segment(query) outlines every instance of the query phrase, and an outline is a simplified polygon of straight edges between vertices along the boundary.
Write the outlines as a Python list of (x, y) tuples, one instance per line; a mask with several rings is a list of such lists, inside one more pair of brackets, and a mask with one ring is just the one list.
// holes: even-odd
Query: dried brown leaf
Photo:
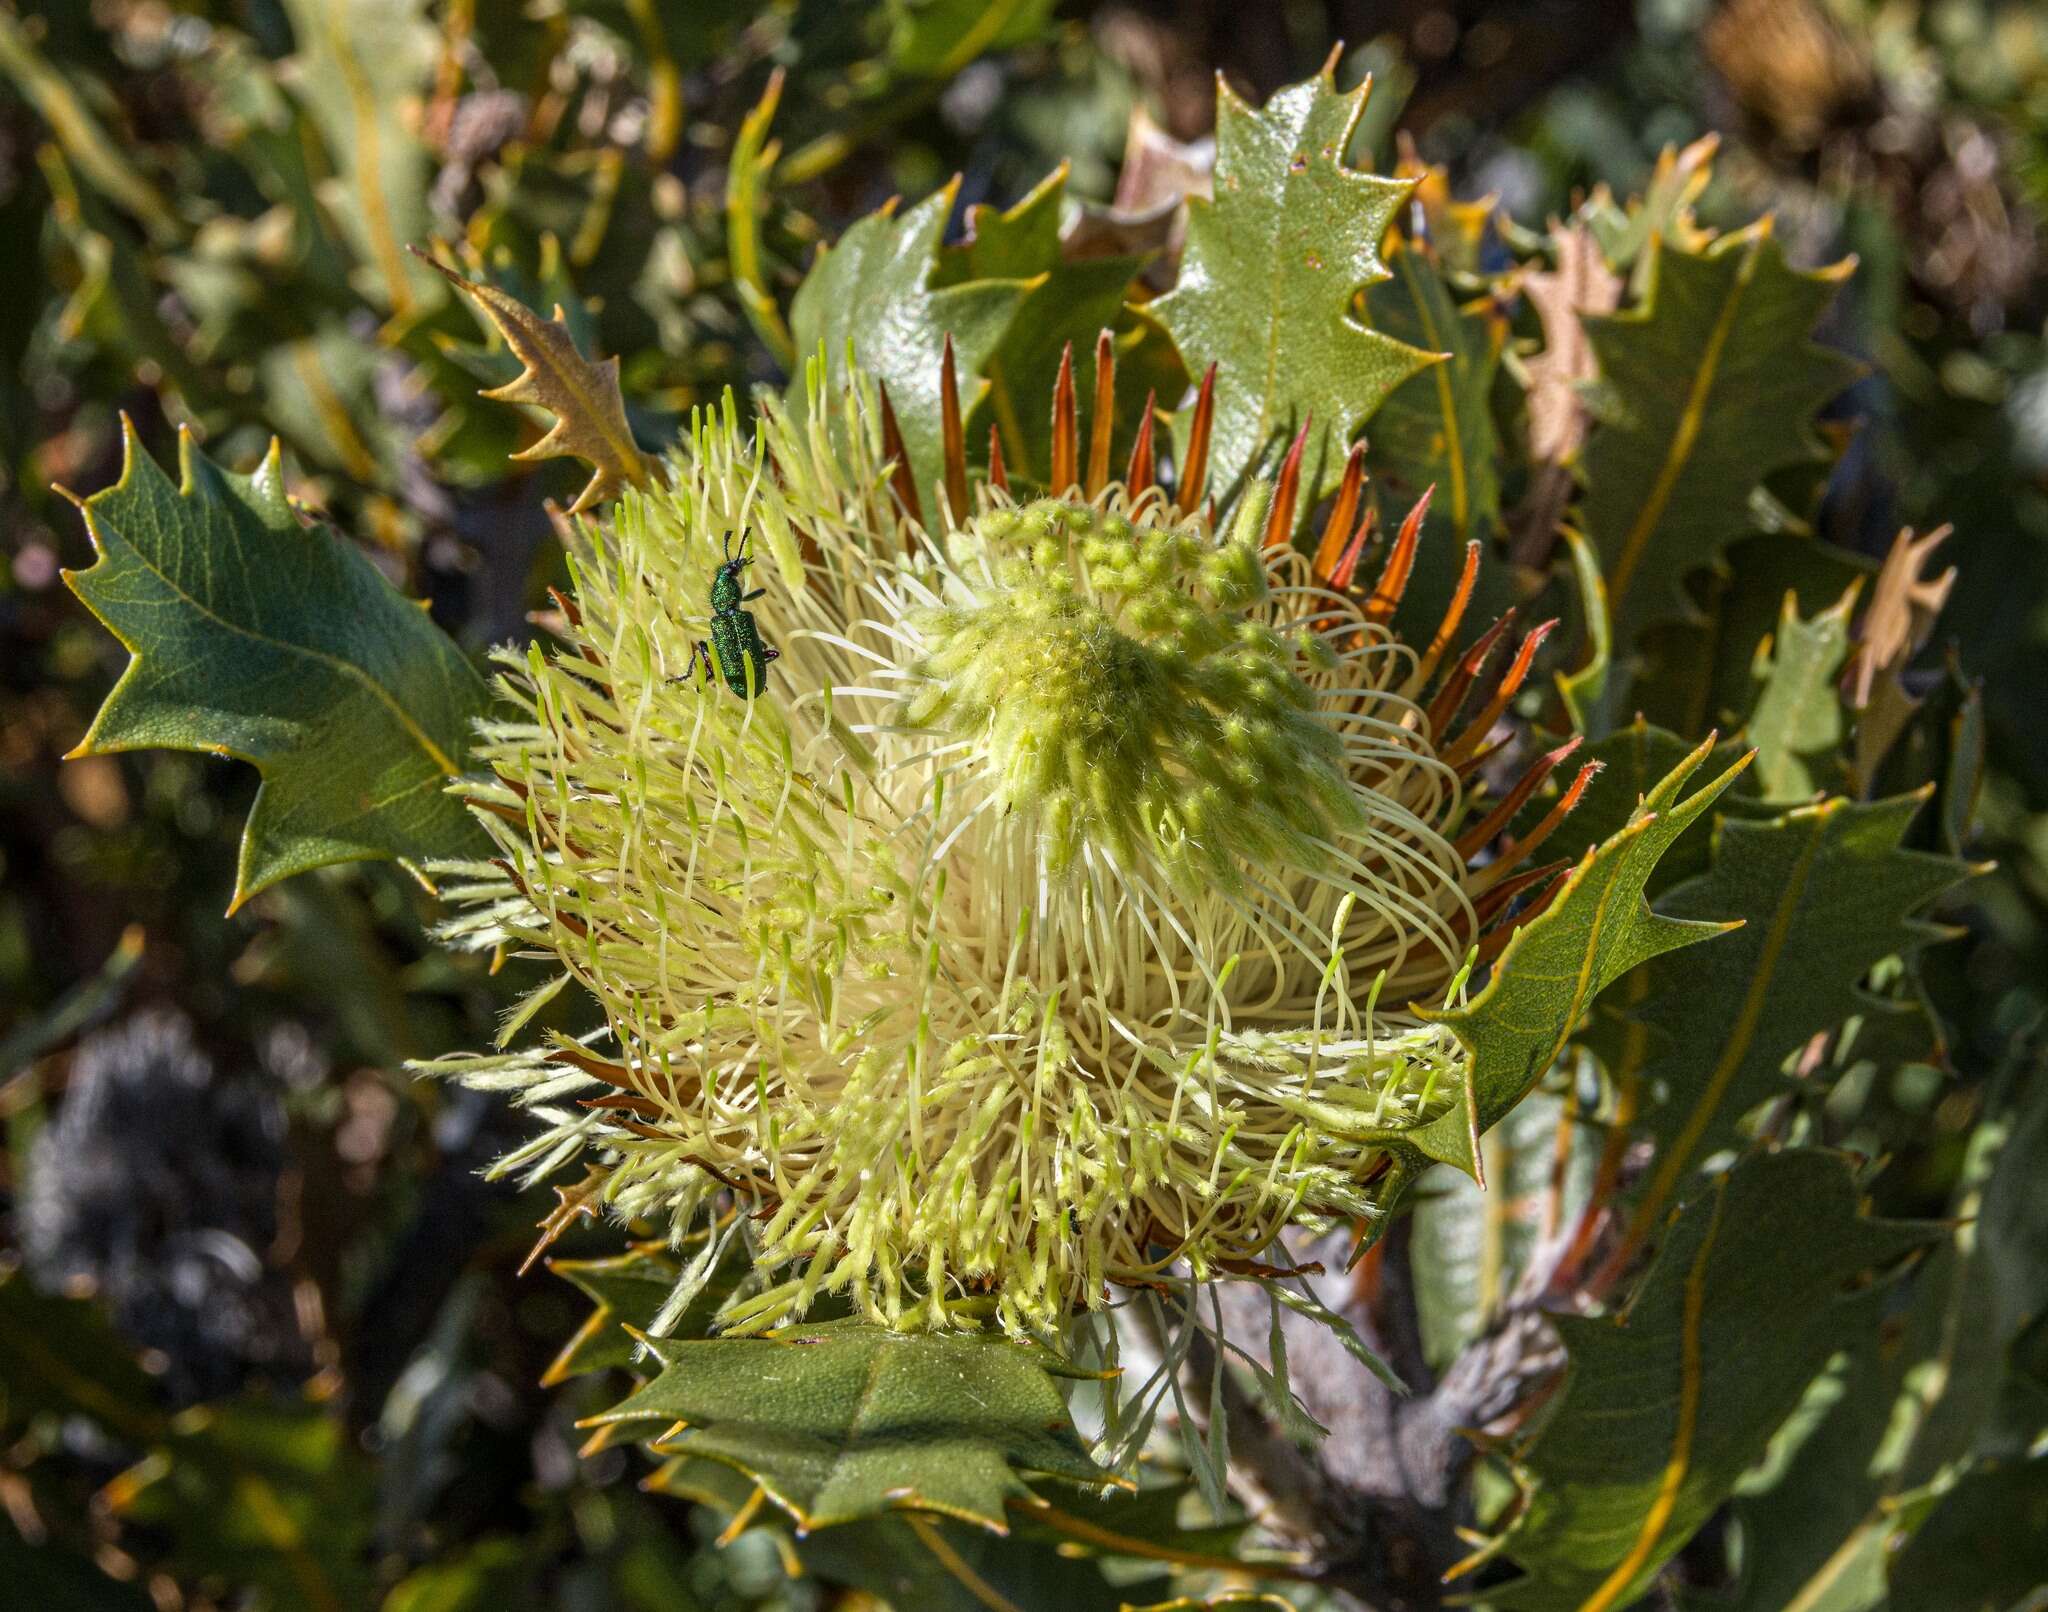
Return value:
[(654, 462), (637, 448), (626, 419), (616, 356), (597, 361), (580, 354), (559, 306), (553, 319), (543, 319), (517, 299), (491, 285), (474, 281), (423, 253), (417, 254), (479, 306), (524, 369), (512, 381), (479, 394), (487, 399), (535, 406), (555, 415), (555, 422), (541, 439), (511, 457), (522, 462), (567, 456), (580, 458), (592, 467), (592, 476), (569, 509), (574, 514), (619, 497), (627, 486), (645, 486), (655, 477)]

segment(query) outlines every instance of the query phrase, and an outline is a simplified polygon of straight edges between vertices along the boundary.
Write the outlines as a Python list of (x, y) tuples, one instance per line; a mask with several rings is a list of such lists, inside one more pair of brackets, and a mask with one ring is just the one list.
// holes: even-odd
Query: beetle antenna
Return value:
[(732, 557), (731, 541), (733, 535), (730, 528), (723, 535), (723, 548), (724, 558), (727, 563), (731, 563)]

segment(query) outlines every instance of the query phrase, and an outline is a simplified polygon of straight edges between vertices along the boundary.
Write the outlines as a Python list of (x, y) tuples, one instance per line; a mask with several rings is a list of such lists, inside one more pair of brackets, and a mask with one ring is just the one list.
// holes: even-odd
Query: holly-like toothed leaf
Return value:
[(1501, 1542), (1524, 1576), (1486, 1591), (1487, 1602), (1519, 1612), (1620, 1612), (1647, 1591), (1661, 1567), (1727, 1497), (1834, 1353), (1875, 1328), (1886, 1297), (1885, 1269), (1940, 1234), (1935, 1227), (1873, 1220), (1860, 1212), (1855, 1176), (1842, 1156), (1807, 1150), (1748, 1156), (1678, 1217), (1658, 1259), (1621, 1315), (1599, 1318), (1556, 1317), (1570, 1363), (1555, 1407), (1514, 1460), (1525, 1502)]
[(286, 500), (277, 448), (251, 476), (224, 473), (181, 433), (181, 484), (174, 484), (139, 445), (124, 419), (124, 467), (118, 483), (79, 502), (98, 557), (89, 569), (64, 573), (68, 584), (129, 650), (132, 659), (73, 755), (167, 747), (251, 761), (263, 776), (242, 840), (232, 909), (271, 882), (314, 867), (351, 860), (394, 858), (410, 866), (473, 854), (480, 840), (468, 811), (445, 787), (462, 769), (473, 724), (489, 704), (489, 688), (459, 648), (357, 550), (325, 526), (303, 524)]
[(643, 1350), (628, 1328), (644, 1333), (674, 1288), (683, 1268), (661, 1243), (637, 1245), (622, 1254), (594, 1260), (549, 1259), (548, 1270), (572, 1283), (594, 1302), (595, 1308), (550, 1365), (541, 1382), (551, 1387), (572, 1377), (616, 1367), (627, 1369), (643, 1358)]
[(1693, 254), (1666, 243), (1654, 246), (1645, 300), (1627, 313), (1584, 321), (1602, 377), (1588, 396), (1600, 421), (1584, 452), (1586, 526), (1602, 557), (1616, 643), (1625, 648), (1650, 621), (1693, 613), (1682, 588), (1689, 572), (1718, 564), (1725, 546), (1751, 529), (1751, 494), (1772, 470), (1825, 457), (1812, 424), (1815, 412), (1858, 373), (1852, 360), (1812, 344), (1808, 335), (1852, 265), (1807, 272), (1791, 269), (1766, 220)]
[(1394, 214), (1414, 182), (1377, 176), (1345, 165), (1370, 85), (1345, 94), (1335, 90), (1334, 57), (1317, 78), (1281, 90), (1258, 112), (1219, 82), (1214, 200), (1190, 197), (1187, 242), (1177, 286), (1151, 306), (1194, 376), (1217, 364), (1209, 485), (1226, 498), (1250, 475), (1270, 468), (1303, 424), (1313, 422), (1303, 464), (1302, 497), (1309, 505), (1337, 481), (1349, 440), (1394, 390), (1436, 357), (1357, 322), (1352, 307), (1360, 289), (1388, 278), (1378, 250)]
[(1225, 1571), (1257, 1572), (1257, 1566), (1231, 1555), (1245, 1523), (1184, 1527), (1179, 1516), (1191, 1485), (1167, 1484), (1091, 1500), (1072, 1514), (1042, 1502), (1011, 1504), (1007, 1536), (942, 1517), (874, 1516), (813, 1531), (789, 1542), (780, 1513), (763, 1512), (754, 1478), (721, 1462), (686, 1456), (667, 1459), (643, 1484), (648, 1490), (706, 1506), (735, 1526), (774, 1528), (785, 1556), (821, 1582), (851, 1586), (920, 1612), (979, 1612), (991, 1603), (982, 1592), (989, 1588), (1018, 1607), (1056, 1607), (1065, 1612), (1124, 1612), (1136, 1597), (1167, 1596), (1173, 1585), (1165, 1575), (1105, 1574), (1101, 1559), (1166, 1560)]
[[(1501, 534), (1500, 444), (1491, 397), (1498, 375), (1507, 322), (1489, 298), (1474, 312), (1460, 307), (1431, 246), (1392, 236), (1386, 258), (1393, 277), (1365, 292), (1366, 316), (1375, 330), (1443, 357), (1397, 387), (1374, 414), (1366, 441), (1367, 488), (1383, 530), (1392, 531), (1426, 493), (1432, 494), (1412, 572), (1391, 624), (1398, 635), (1426, 642), (1460, 585), (1467, 545), (1474, 538), (1491, 542)], [(1514, 570), (1504, 563), (1483, 564), (1469, 608), (1477, 620), (1495, 618), (1517, 600)]]
[(806, 1530), (894, 1511), (929, 1511), (1004, 1532), (1007, 1502), (1031, 1497), (1023, 1476), (1044, 1476), (1098, 1488), (1118, 1482), (1091, 1459), (1053, 1379), (1074, 1371), (1044, 1349), (993, 1335), (960, 1333), (900, 1334), (857, 1321), (803, 1328), (774, 1338), (647, 1339), (661, 1373), (591, 1425), (655, 1422), (674, 1431), (649, 1430), (656, 1454), (700, 1457), (729, 1464), (750, 1476)]
[(1657, 242), (1671, 242), (1688, 251), (1699, 251), (1711, 242), (1714, 234), (1698, 225), (1692, 209), (1709, 182), (1720, 136), (1710, 132), (1681, 147), (1667, 146), (1660, 152), (1643, 195), (1618, 204), (1603, 184), (1575, 215), (1575, 222), (1592, 231), (1608, 263), (1616, 270), (1634, 269), (1639, 282), (1648, 269)]
[(1908, 827), (1926, 799), (1925, 792), (1867, 804), (1835, 798), (1764, 821), (1725, 819), (1716, 826), (1710, 871), (1668, 892), (1658, 909), (1674, 921), (1738, 920), (1742, 927), (1712, 949), (1652, 967), (1638, 1019), (1652, 1029), (1658, 1049), (1643, 1072), (1648, 1089), (1663, 1094), (1637, 1117), (1658, 1145), (1656, 1162), (1636, 1211), (1634, 1240), (1641, 1241), (1658, 1222), (1691, 1172), (1718, 1150), (1739, 1141), (1742, 1117), (1770, 1098), (1797, 1090), (1783, 1065), (1815, 1035), (1835, 1028), (1852, 1014), (1918, 1010), (1882, 1002), (1859, 987), (1871, 968), (1886, 957), (1909, 957), (1947, 932), (1915, 917), (1931, 900), (1969, 875), (1969, 865), (1951, 858), (1900, 848)]
[[(1625, 826), (1645, 797), (1695, 750), (1694, 743), (1639, 717), (1629, 725), (1582, 746), (1573, 756), (1574, 763), (1597, 762), (1601, 765), (1570, 814), (1557, 827), (1544, 847), (1547, 856), (1575, 860)], [(1645, 890), (1654, 902), (1659, 892), (1705, 870), (1710, 860), (1710, 820), (1695, 820), (1695, 826), (1664, 851)], [(1721, 810), (1755, 811), (1753, 775), (1743, 770), (1720, 801)], [(1736, 765), (1749, 748), (1737, 739), (1718, 742), (1705, 763), (1716, 772)], [(1534, 827), (1555, 806), (1555, 800), (1539, 794), (1517, 819), (1512, 832), (1522, 835)]]
[[(791, 325), (800, 360), (822, 353), (828, 386), (845, 385), (848, 358), (886, 387), (921, 500), (930, 498), (943, 468), (942, 375), (945, 341), (951, 335), (963, 410), (972, 410), (986, 384), (980, 377), (1034, 285), (1025, 278), (975, 279), (946, 287), (937, 280), (939, 248), (958, 188), (958, 180), (900, 216), (891, 206), (854, 224), (829, 248), (822, 247), (792, 304)], [(801, 419), (809, 401), (806, 377), (794, 375), (785, 401), (793, 419)]]
[(1645, 628), (1634, 643), (1633, 677), (1616, 686), (1633, 710), (1678, 733), (1699, 731), (1709, 726), (1733, 728), (1743, 725), (1756, 704), (1759, 647), (1779, 630), (1788, 594), (1804, 609), (1820, 609), (1852, 587), (1866, 585), (1872, 568), (1866, 559), (1821, 540), (1781, 531), (1743, 536), (1722, 553), (1726, 572), (1696, 572), (1687, 586), (1692, 618), (1659, 620)]
[(1754, 672), (1762, 687), (1745, 733), (1757, 752), (1756, 775), (1763, 800), (1772, 804), (1791, 804), (1806, 801), (1841, 781), (1840, 749), (1848, 727), (1836, 680), (1849, 653), (1849, 627), (1859, 588), (1853, 584), (1836, 603), (1807, 620), (1799, 617), (1797, 597), (1787, 595), (1776, 634), (1759, 646)]
[(549, 1260), (548, 1268), (583, 1291), (597, 1306), (550, 1366), (542, 1382), (546, 1386), (610, 1367), (648, 1369), (649, 1358), (637, 1337), (653, 1327), (661, 1310), (678, 1296), (678, 1285), (688, 1274), (693, 1287), (679, 1314), (663, 1330), (664, 1337), (698, 1339), (709, 1333), (717, 1314), (751, 1272), (741, 1238), (728, 1237), (711, 1258), (708, 1270), (699, 1260), (707, 1254), (700, 1238), (687, 1245), (680, 1258), (660, 1242), (636, 1244), (620, 1255), (590, 1260)]
[(418, 254), (449, 282), (468, 295), (489, 320), (523, 368), (511, 381), (480, 393), (487, 399), (535, 407), (554, 415), (554, 423), (541, 439), (511, 457), (523, 462), (575, 456), (591, 466), (592, 476), (569, 509), (574, 514), (617, 498), (629, 487), (645, 487), (657, 476), (655, 465), (637, 446), (626, 417), (617, 356), (594, 362), (579, 351), (565, 312), (558, 307), (554, 319), (544, 319), (498, 286), (475, 281), (430, 257)]
[[(968, 210), (969, 239), (941, 254), (934, 284), (949, 287), (989, 281), (1022, 280), (1029, 288), (986, 366), (987, 388), (977, 411), (983, 418), (969, 418), (966, 439), (970, 448), (979, 446), (992, 422), (999, 434), (1010, 477), (1042, 481), (1050, 475), (1053, 397), (1064, 351), (1072, 343), (1079, 385), (1087, 385), (1087, 372), (1081, 366), (1101, 331), (1125, 325), (1124, 296), (1145, 259), (1134, 255), (1101, 256), (1070, 263), (1063, 258), (1059, 231), (1069, 169), (1063, 164), (1008, 211), (980, 205)], [(1118, 364), (1119, 416), (1134, 433), (1144, 393), (1130, 396), (1142, 366)], [(1117, 345), (1127, 349), (1143, 329), (1135, 326)]]
[(1553, 902), (1509, 940), (1486, 986), (1468, 1005), (1424, 1014), (1450, 1027), (1472, 1056), (1464, 1103), (1398, 1139), (1401, 1147), (1483, 1179), (1479, 1137), (1532, 1091), (1575, 1032), (1594, 999), (1612, 981), (1654, 956), (1722, 934), (1727, 923), (1688, 921), (1652, 913), (1643, 892), (1661, 855), (1729, 787), (1748, 759), (1742, 758), (1681, 801), (1685, 785), (1714, 747), (1711, 738), (1686, 756), (1638, 805), (1625, 826), (1583, 856)]

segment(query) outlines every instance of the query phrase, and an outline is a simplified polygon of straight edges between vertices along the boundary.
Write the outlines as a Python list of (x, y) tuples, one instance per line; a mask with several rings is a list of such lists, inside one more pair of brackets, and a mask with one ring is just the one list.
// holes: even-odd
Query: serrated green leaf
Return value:
[(1665, 243), (1654, 247), (1645, 301), (1626, 313), (1584, 321), (1600, 367), (1600, 381), (1589, 396), (1599, 422), (1585, 451), (1587, 529), (1603, 559), (1616, 643), (1628, 647), (1648, 622), (1690, 613), (1682, 587), (1689, 572), (1718, 563), (1725, 546), (1751, 529), (1750, 494), (1773, 469), (1823, 457), (1812, 418), (1857, 372), (1851, 360), (1812, 344), (1808, 335), (1844, 276), (1844, 268), (1802, 273), (1791, 268), (1766, 223), (1726, 237), (1696, 254)]
[(1002, 1531), (1007, 1502), (1031, 1496), (1022, 1475), (1047, 1476), (1094, 1487), (1114, 1482), (1088, 1455), (1052, 1377), (1063, 1365), (1045, 1350), (993, 1335), (946, 1333), (898, 1334), (864, 1323), (842, 1321), (774, 1337), (647, 1341), (663, 1367), (657, 1378), (593, 1421), (600, 1425), (649, 1421), (686, 1426), (653, 1445), (658, 1454), (696, 1456), (728, 1464), (748, 1474), (806, 1530), (901, 1510), (932, 1512)]
[(454, 643), (351, 546), (325, 527), (303, 525), (286, 501), (277, 450), (249, 477), (224, 473), (181, 435), (181, 484), (174, 485), (124, 426), (124, 468), (119, 482), (79, 503), (99, 558), (89, 569), (64, 573), (72, 589), (130, 651), (131, 660), (74, 755), (162, 747), (231, 756), (254, 763), (263, 776), (241, 844), (234, 905), (289, 874), (340, 861), (387, 857), (412, 865), (472, 853), (479, 840), (468, 812), (445, 788), (461, 771), (472, 724), (488, 705), (488, 687)]
[[(945, 337), (952, 336), (963, 411), (973, 409), (987, 383), (979, 379), (1032, 286), (1026, 279), (1007, 278), (941, 286), (935, 280), (940, 242), (957, 191), (957, 181), (900, 216), (887, 209), (857, 222), (817, 258), (794, 299), (790, 320), (798, 354), (804, 358), (822, 351), (829, 385), (845, 385), (849, 347), (855, 363), (885, 385), (904, 440), (920, 498), (929, 502), (942, 475), (941, 375)], [(785, 401), (794, 419), (808, 406), (805, 377), (794, 376)]]
[[(647, 1357), (636, 1336), (652, 1328), (660, 1311), (674, 1296), (687, 1266), (660, 1244), (639, 1244), (620, 1255), (592, 1260), (549, 1260), (549, 1269), (582, 1290), (597, 1306), (548, 1369), (543, 1381), (548, 1386), (575, 1376), (615, 1367), (645, 1369)], [(750, 1273), (741, 1238), (727, 1238), (709, 1272), (701, 1272), (702, 1283), (664, 1334), (674, 1338), (702, 1338), (711, 1328), (718, 1311)], [(690, 1248), (684, 1258), (694, 1260), (700, 1249)]]
[(1483, 1175), (1478, 1138), (1533, 1090), (1572, 1036), (1594, 999), (1611, 982), (1651, 957), (1719, 935), (1727, 925), (1653, 914), (1642, 894), (1659, 858), (1733, 781), (1745, 762), (1739, 761), (1681, 801), (1684, 786), (1711, 750), (1711, 740), (1689, 753), (1640, 803), (1624, 827), (1584, 856), (1545, 913), (1516, 932), (1499, 959), (1487, 985), (1467, 1006), (1425, 1015), (1449, 1026), (1472, 1054), (1465, 1104), (1400, 1137), (1400, 1144), (1476, 1177)]
[(1918, 1351), (1882, 1351), (1874, 1328), (1828, 1365), (1780, 1430), (1762, 1467), (1739, 1483), (1732, 1511), (1741, 1537), (1741, 1560), (1733, 1586), (1685, 1596), (1682, 1604), (1696, 1612), (1777, 1612), (1796, 1604), (1816, 1612), (1871, 1612), (1884, 1598), (1884, 1565), (1891, 1529), (1870, 1512), (1881, 1485), (1875, 1472), (1906, 1372), (1922, 1358)]
[(1847, 1159), (1815, 1151), (1795, 1151), (1748, 1157), (1678, 1218), (1657, 1262), (1621, 1317), (1556, 1319), (1571, 1363), (1557, 1406), (1515, 1463), (1528, 1502), (1504, 1540), (1524, 1576), (1488, 1591), (1488, 1601), (1517, 1612), (1618, 1612), (1644, 1593), (1661, 1567), (1727, 1496), (1836, 1350), (1874, 1327), (1885, 1291), (1871, 1276), (1938, 1233), (1932, 1228), (1865, 1218)]
[[(985, 369), (989, 385), (977, 412), (994, 422), (1001, 438), (1007, 469), (1013, 477), (1042, 480), (1049, 475), (1052, 400), (1064, 350), (1072, 343), (1078, 385), (1087, 386), (1086, 357), (1101, 331), (1130, 325), (1124, 317), (1124, 297), (1144, 260), (1134, 256), (1104, 257), (1069, 263), (1062, 258), (1059, 227), (1069, 169), (1063, 164), (1009, 210), (983, 206), (969, 209), (969, 237), (960, 247), (942, 253), (935, 283), (945, 288), (992, 280), (1023, 280), (1029, 287)], [(967, 441), (971, 453), (986, 434), (986, 423), (970, 417)], [(1119, 412), (1133, 432), (1142, 391)], [(1137, 377), (1120, 364), (1118, 394), (1124, 400)], [(1119, 349), (1129, 346), (1135, 331), (1120, 340)]]
[[(1886, 1602), (1886, 1567), (1927, 1512), (1908, 1503), (1914, 1492), (1958, 1478), (1978, 1449), (2008, 1375), (2008, 1348), (2042, 1304), (2048, 1273), (2027, 1251), (2040, 1243), (2026, 1222), (2040, 1217), (2040, 1172), (2048, 1157), (2048, 1094), (2019, 1084), (2019, 1112), (1997, 1104), (1974, 1131), (1944, 1243), (1914, 1273), (1906, 1312), (1854, 1339), (1780, 1433), (1769, 1461), (1744, 1480), (1734, 1509), (1742, 1546), (1733, 1591), (1690, 1597), (1695, 1612), (1775, 1612), (1794, 1605), (1808, 1612), (1871, 1612)], [(2009, 1546), (2009, 1537), (1987, 1529), (1989, 1549)]]
[(642, 1357), (642, 1349), (628, 1330), (646, 1331), (681, 1274), (681, 1265), (660, 1246), (641, 1245), (615, 1256), (590, 1260), (549, 1259), (549, 1270), (572, 1283), (594, 1302), (595, 1308), (552, 1362), (542, 1380), (545, 1387), (600, 1370), (629, 1367)]
[(1257, 112), (1219, 83), (1214, 201), (1191, 197), (1180, 282), (1150, 310), (1177, 344), (1191, 375), (1217, 364), (1210, 484), (1225, 499), (1250, 475), (1270, 468), (1305, 421), (1314, 418), (1303, 468), (1303, 500), (1309, 505), (1338, 479), (1347, 442), (1394, 390), (1434, 357), (1356, 322), (1352, 306), (1360, 289), (1388, 278), (1378, 250), (1393, 214), (1414, 184), (1349, 168), (1345, 161), (1370, 85), (1340, 95), (1328, 67), (1317, 78), (1283, 89)]
[(708, 1507), (728, 1519), (740, 1514), (753, 1500), (758, 1488), (751, 1477), (731, 1465), (695, 1456), (677, 1456), (665, 1460), (643, 1481), (643, 1487), (652, 1492), (687, 1500)]
[[(1573, 769), (1591, 762), (1600, 764), (1577, 805), (1543, 846), (1544, 856), (1575, 861), (1625, 825), (1644, 798), (1695, 749), (1694, 743), (1639, 717), (1628, 725), (1582, 746), (1570, 758)], [(1709, 820), (1696, 820), (1694, 828), (1666, 849), (1645, 889), (1653, 899), (1659, 892), (1707, 868), (1710, 853)], [(1709, 754), (1708, 765), (1718, 770), (1733, 766), (1748, 749), (1739, 740), (1720, 741)], [(1753, 778), (1746, 771), (1739, 774), (1721, 803), (1723, 811), (1754, 798)], [(1518, 818), (1513, 832), (1527, 833), (1556, 803), (1539, 795)]]
[(1390, 495), (1396, 519), (1432, 485), (1436, 490), (1423, 543), (1441, 545), (1461, 560), (1467, 540), (1493, 535), (1500, 525), (1499, 443), (1490, 400), (1507, 328), (1499, 313), (1461, 311), (1430, 249), (1424, 244), (1400, 242), (1387, 255), (1391, 278), (1365, 292), (1365, 304), (1371, 327), (1418, 350), (1447, 355), (1397, 387), (1376, 411), (1365, 462), (1375, 490)]
[(1717, 946), (1685, 960), (1654, 965), (1638, 1019), (1654, 1031), (1659, 1048), (1643, 1072), (1646, 1084), (1664, 1097), (1646, 1105), (1638, 1123), (1658, 1142), (1658, 1161), (1635, 1213), (1645, 1232), (1669, 1206), (1690, 1172), (1719, 1149), (1740, 1140), (1739, 1121), (1758, 1105), (1793, 1088), (1783, 1066), (1807, 1041), (1859, 1011), (1882, 1011), (1858, 985), (1877, 961), (1911, 955), (1944, 933), (1913, 915), (1968, 874), (1965, 863), (1899, 847), (1924, 795), (1866, 804), (1834, 798), (1760, 823), (1728, 819), (1717, 825), (1710, 871), (1667, 893), (1659, 909), (1675, 921), (1741, 920), (1742, 927)]
[(1806, 801), (1840, 781), (1840, 751), (1846, 732), (1845, 712), (1835, 682), (1848, 656), (1850, 625), (1858, 590), (1853, 584), (1835, 604), (1807, 619), (1800, 618), (1797, 597), (1787, 594), (1775, 635), (1758, 649), (1755, 675), (1762, 686), (1745, 734), (1757, 752), (1756, 774), (1763, 800), (1776, 805)]
[(1672, 240), (1693, 251), (1713, 239), (1695, 223), (1693, 208), (1711, 178), (1712, 161), (1719, 144), (1719, 134), (1708, 133), (1680, 148), (1666, 145), (1659, 154), (1644, 193), (1618, 204), (1603, 184), (1576, 215), (1594, 234), (1609, 264), (1617, 270), (1634, 268), (1639, 285), (1657, 242)]
[(1870, 561), (1825, 542), (1786, 531), (1743, 536), (1723, 552), (1727, 573), (1697, 572), (1687, 587), (1694, 619), (1657, 621), (1644, 629), (1634, 645), (1636, 659), (1625, 687), (1630, 706), (1677, 733), (1699, 731), (1710, 726), (1733, 730), (1752, 711), (1756, 695), (1755, 670), (1759, 645), (1777, 630), (1787, 594), (1816, 609), (1868, 578)]

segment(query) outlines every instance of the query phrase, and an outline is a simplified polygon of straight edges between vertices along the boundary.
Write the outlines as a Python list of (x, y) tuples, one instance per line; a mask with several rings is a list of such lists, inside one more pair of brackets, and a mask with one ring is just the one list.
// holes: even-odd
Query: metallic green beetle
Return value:
[(710, 590), (711, 644), (698, 640), (690, 662), (694, 674), (700, 661), (706, 674), (721, 675), (729, 690), (749, 699), (766, 686), (767, 663), (779, 657), (780, 651), (763, 642), (751, 613), (740, 607), (766, 593), (765, 588), (746, 593), (740, 572), (755, 561), (746, 553), (748, 536), (742, 536), (737, 557), (732, 551), (732, 532), (724, 534), (725, 561), (715, 573)]

